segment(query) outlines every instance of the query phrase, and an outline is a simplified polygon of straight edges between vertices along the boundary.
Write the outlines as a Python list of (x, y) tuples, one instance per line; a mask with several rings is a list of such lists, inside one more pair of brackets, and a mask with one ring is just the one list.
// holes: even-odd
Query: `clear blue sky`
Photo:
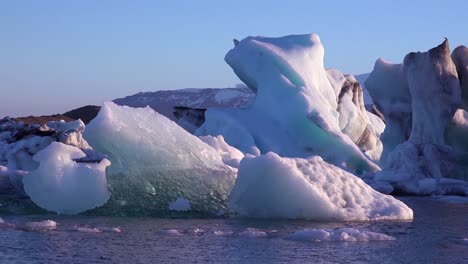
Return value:
[(468, 0), (424, 1), (337, 1), (333, 0), (321, 1), (256, 1), (252, 0), (212, 1), (197, 0), (177, 1), (119, 1), (115, 0), (47, 1), (0, 0), (0, 116), (9, 115), (15, 116), (60, 113), (78, 106), (93, 104), (142, 91), (150, 91), (191, 87), (228, 87), (240, 82), (222, 58), (233, 45), (232, 38), (241, 39), (250, 35), (277, 36), (315, 32), (319, 34), (325, 47), (325, 63), (327, 67), (337, 68), (346, 73), (362, 73), (371, 71), (375, 60), (380, 57), (396, 62), (401, 62), (405, 54), (411, 51), (424, 51), (442, 42), (444, 37), (448, 37), (452, 48), (461, 44), (468, 45)]

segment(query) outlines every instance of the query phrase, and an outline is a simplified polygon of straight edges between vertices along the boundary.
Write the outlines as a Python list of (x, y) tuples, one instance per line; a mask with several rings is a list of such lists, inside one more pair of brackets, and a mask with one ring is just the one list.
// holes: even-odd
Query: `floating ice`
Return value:
[(233, 234), (233, 231), (226, 231), (220, 230), (217, 230), (213, 231), (213, 235), (214, 234), (217, 236), (229, 236)]
[(175, 229), (164, 229), (166, 230), (162, 230), (161, 229), (160, 234), (170, 236), (183, 236), (183, 232), (182, 234), (179, 230)]
[(75, 147), (56, 142), (52, 142), (48, 147), (40, 151), (34, 156), (34, 160), (40, 163), (39, 168), (24, 176), (23, 181), (25, 191), (34, 203), (45, 209), (64, 214), (75, 214), (101, 206), (109, 199), (105, 170), (110, 164), (109, 160), (105, 159), (98, 163), (79, 163), (73, 160), (86, 156), (83, 151)]
[(267, 233), (263, 231), (253, 228), (247, 228), (247, 229), (239, 233), (239, 236), (250, 238), (264, 238), (268, 237)]
[(182, 197), (180, 198), (179, 198), (175, 201), (171, 203), (170, 202), (169, 208), (170, 210), (179, 211), (188, 211), (191, 209), (190, 204), (190, 202)]
[(297, 231), (287, 236), (286, 239), (297, 241), (310, 242), (337, 241), (349, 242), (370, 241), (384, 241), (395, 240), (395, 238), (384, 234), (374, 232), (366, 231), (361, 231), (357, 229), (351, 228), (340, 228), (338, 229), (306, 229)]
[[(312, 155), (320, 155), (328, 162), (340, 166), (344, 166), (358, 173), (378, 171), (379, 167), (366, 157), (351, 139), (341, 131), (339, 122), (338, 95), (331, 84), (323, 65), (324, 50), (319, 38), (315, 33), (310, 35), (295, 35), (278, 38), (249, 37), (241, 41), (227, 53), (225, 59), (240, 79), (257, 94), (252, 104), (247, 109), (208, 109), (205, 115), (206, 122), (196, 131), (196, 135), (222, 135), (228, 144), (246, 153), (255, 155), (272, 151), (282, 156), (305, 157)], [(354, 104), (350, 93), (349, 103)], [(362, 94), (355, 95), (362, 101)], [(355, 130), (353, 136), (361, 132)], [(335, 89), (342, 89), (340, 85)]]
[(247, 157), (242, 160), (236, 182), (229, 199), (229, 208), (241, 216), (261, 218), (282, 218), (320, 220), (337, 220), (341, 221), (360, 220), (380, 220), (413, 219), (413, 211), (403, 203), (391, 196), (382, 194), (374, 190), (359, 178), (333, 165), (327, 163), (317, 156), (308, 159), (294, 158), (282, 158), (273, 152), (257, 157)]
[(75, 230), (78, 232), (87, 233), (99, 233), (103, 232), (99, 229), (95, 227), (78, 226), (76, 228), (75, 226)]
[(133, 108), (125, 106), (119, 106), (108, 101), (102, 107), (97, 117), (88, 124), (84, 136), (96, 150), (108, 155), (112, 164), (107, 171), (109, 189), (112, 195), (110, 200), (103, 209), (106, 214), (141, 215), (168, 211), (168, 205), (180, 197), (184, 197), (190, 204), (191, 210), (195, 211), (215, 214), (220, 208), (224, 207), (235, 180), (236, 172), (233, 168), (225, 165), (217, 151), (170, 120), (149, 108)]
[(54, 221), (50, 220), (44, 220), (46, 221), (36, 222), (29, 222), (25, 223), (25, 228), (29, 230), (36, 231), (43, 231), (52, 230), (56, 229), (57, 225), (58, 224)]

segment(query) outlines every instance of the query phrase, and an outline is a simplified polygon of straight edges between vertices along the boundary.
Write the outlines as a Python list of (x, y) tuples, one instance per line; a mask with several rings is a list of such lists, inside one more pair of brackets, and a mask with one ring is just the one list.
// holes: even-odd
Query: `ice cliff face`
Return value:
[[(355, 143), (360, 141), (367, 128), (368, 119), (362, 107), (362, 90), (354, 89), (355, 79), (347, 78), (335, 72), (333, 76), (327, 73), (323, 66), (324, 49), (317, 34), (296, 35), (277, 38), (249, 37), (241, 41), (226, 55), (225, 60), (243, 82), (257, 94), (253, 102), (247, 109), (208, 109), (205, 115), (206, 122), (197, 130), (196, 135), (222, 135), (228, 143), (244, 152), (256, 155), (273, 151), (283, 156), (304, 157), (316, 154), (321, 156), (327, 161), (360, 173), (364, 171), (375, 171), (379, 169), (368, 157), (364, 155)], [(337, 108), (342, 109), (342, 114), (347, 110), (355, 111), (342, 118), (340, 128), (340, 113)], [(361, 120), (364, 124), (353, 124), (350, 119)], [(377, 143), (369, 143), (368, 148), (377, 147)], [(343, 133), (341, 127), (348, 135)]]
[[(459, 110), (455, 113), (461, 105), (461, 90), (456, 67), (451, 58), (447, 39), (440, 45), (426, 52), (411, 53), (406, 56), (403, 64), (392, 64), (379, 59), (376, 63), (373, 71), (366, 82), (366, 86), (373, 98), (375, 104), (384, 115), (387, 126), (382, 136), (384, 151), (382, 162), (383, 171), (376, 174), (376, 179), (391, 182), (398, 191), (420, 194), (441, 193), (464, 193), (468, 191), (466, 182), (458, 182), (444, 178), (467, 179), (468, 174), (467, 149), (460, 148), (459, 140), (451, 138), (464, 133), (465, 115)], [(457, 53), (454, 57), (462, 57)], [(463, 65), (458, 68), (463, 69)]]

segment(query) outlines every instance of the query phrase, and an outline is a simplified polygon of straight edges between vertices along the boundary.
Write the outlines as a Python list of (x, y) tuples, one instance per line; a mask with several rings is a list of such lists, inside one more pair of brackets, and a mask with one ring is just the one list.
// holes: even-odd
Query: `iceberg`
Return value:
[(37, 169), (27, 174), (23, 178), (24, 190), (33, 202), (45, 209), (63, 214), (76, 214), (101, 206), (106, 203), (109, 198), (105, 169), (111, 164), (106, 158), (97, 163), (81, 163), (74, 161), (87, 155), (76, 147), (57, 142), (52, 142), (49, 146), (35, 154), (32, 158), (40, 164)]
[[(468, 194), (468, 162), (466, 118), (464, 110), (458, 109), (461, 104), (461, 83), (458, 77), (457, 69), (451, 57), (448, 41), (446, 39), (442, 44), (426, 52), (412, 52), (405, 57), (403, 64), (392, 64), (381, 59), (376, 62), (374, 69), (367, 80), (365, 85), (372, 97), (376, 106), (385, 115), (386, 127), (381, 138), (384, 148), (381, 160), (382, 171), (376, 173), (375, 180), (389, 182), (399, 192), (415, 194)], [(458, 52), (453, 57), (461, 58)]]
[(236, 182), (229, 198), (229, 209), (244, 217), (301, 219), (331, 221), (391, 220), (409, 220), (413, 218), (413, 211), (403, 203), (391, 196), (380, 193), (374, 190), (358, 177), (324, 161), (321, 157), (315, 156), (308, 159), (296, 158), (283, 158), (274, 153), (268, 153), (258, 157), (248, 156), (242, 160)]
[(96, 118), (89, 123), (84, 134), (85, 139), (97, 150), (107, 155), (112, 164), (107, 171), (108, 182), (111, 195), (109, 202), (100, 210), (106, 214), (123, 215), (149, 215), (168, 212), (168, 205), (181, 197), (190, 203), (190, 212), (215, 213), (220, 209), (225, 207), (227, 199), (236, 178), (236, 169), (224, 164), (221, 155), (214, 149), (167, 118), (148, 107), (144, 108), (133, 108), (126, 106), (119, 106), (111, 102), (105, 102)]
[[(327, 162), (347, 168), (359, 174), (364, 171), (375, 172), (380, 168), (368, 157), (364, 154), (350, 137), (341, 131), (338, 97), (342, 85), (338, 85), (338, 80), (331, 83), (323, 65), (324, 49), (317, 34), (294, 35), (277, 38), (257, 37), (248, 37), (239, 42), (235, 41), (235, 47), (226, 54), (225, 59), (239, 78), (257, 95), (251, 105), (244, 109), (223, 109), (211, 108), (205, 112), (205, 123), (194, 133), (199, 136), (211, 135), (213, 136), (222, 135), (228, 144), (245, 153), (256, 155), (274, 152), (287, 157), (307, 157), (313, 155), (321, 155)], [(354, 104), (358, 98), (362, 104), (362, 92), (354, 94), (354, 87), (346, 94), (343, 109), (350, 109), (352, 104), (361, 111), (361, 107)], [(345, 128), (357, 141), (364, 130), (350, 125)], [(367, 115), (359, 115), (365, 120)]]

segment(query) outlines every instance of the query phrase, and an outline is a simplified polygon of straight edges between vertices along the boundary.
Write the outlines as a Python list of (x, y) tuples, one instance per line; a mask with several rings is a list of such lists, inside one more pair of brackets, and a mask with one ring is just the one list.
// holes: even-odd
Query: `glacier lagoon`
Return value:
[[(44, 215), (4, 216), (5, 223), (0, 224), (0, 260), (4, 263), (202, 263), (311, 263), (466, 263), (468, 259), (468, 227), (465, 222), (468, 212), (468, 204), (447, 203), (436, 198), (424, 197), (399, 197), (414, 210), (416, 218), (412, 221), (329, 222), (289, 220), (215, 219), (181, 219), (138, 217), (112, 217)], [(339, 229), (344, 227), (380, 233), (394, 238), (394, 240), (348, 242), (344, 241), (302, 241), (287, 238), (297, 231), (307, 229)], [(47, 227), (27, 228), (26, 222), (40, 222), (48, 219), (55, 221), (57, 225), (52, 229)]]
[[(467, 242), (466, 226), (468, 185), (467, 150), (463, 137), (467, 131), (468, 116), (461, 88), (467, 89), (461, 78), (465, 64), (461, 59), (468, 51), (452, 54), (455, 65), (451, 58), (447, 41), (427, 52), (407, 55), (404, 64), (395, 65), (379, 60), (365, 83), (375, 104), (369, 111), (363, 101), (364, 94), (360, 84), (353, 76), (323, 67), (324, 49), (317, 34), (276, 38), (250, 37), (237, 42), (225, 59), (239, 77), (256, 96), (250, 104), (240, 108), (178, 109), (181, 119), (175, 122), (150, 108), (133, 108), (108, 102), (86, 128), (82, 122), (49, 122), (45, 127), (27, 126), (8, 119), (0, 119), (0, 138), (1, 222), (3, 241), (15, 241), (4, 245), (1, 257), (7, 262), (66, 262), (65, 256), (79, 262), (244, 262), (283, 262), (287, 261), (342, 262), (398, 262), (402, 259), (417, 262), (464, 262)], [(424, 198), (408, 198), (388, 195), (403, 193), (428, 196)], [(400, 89), (386, 97), (387, 83), (393, 83)], [(63, 214), (82, 214), (74, 217), (51, 215), (46, 210)], [(419, 95), (426, 86), (430, 88), (426, 100)], [(129, 248), (136, 251), (130, 256), (120, 254)], [(461, 196), (428, 197), (441, 194)]]

